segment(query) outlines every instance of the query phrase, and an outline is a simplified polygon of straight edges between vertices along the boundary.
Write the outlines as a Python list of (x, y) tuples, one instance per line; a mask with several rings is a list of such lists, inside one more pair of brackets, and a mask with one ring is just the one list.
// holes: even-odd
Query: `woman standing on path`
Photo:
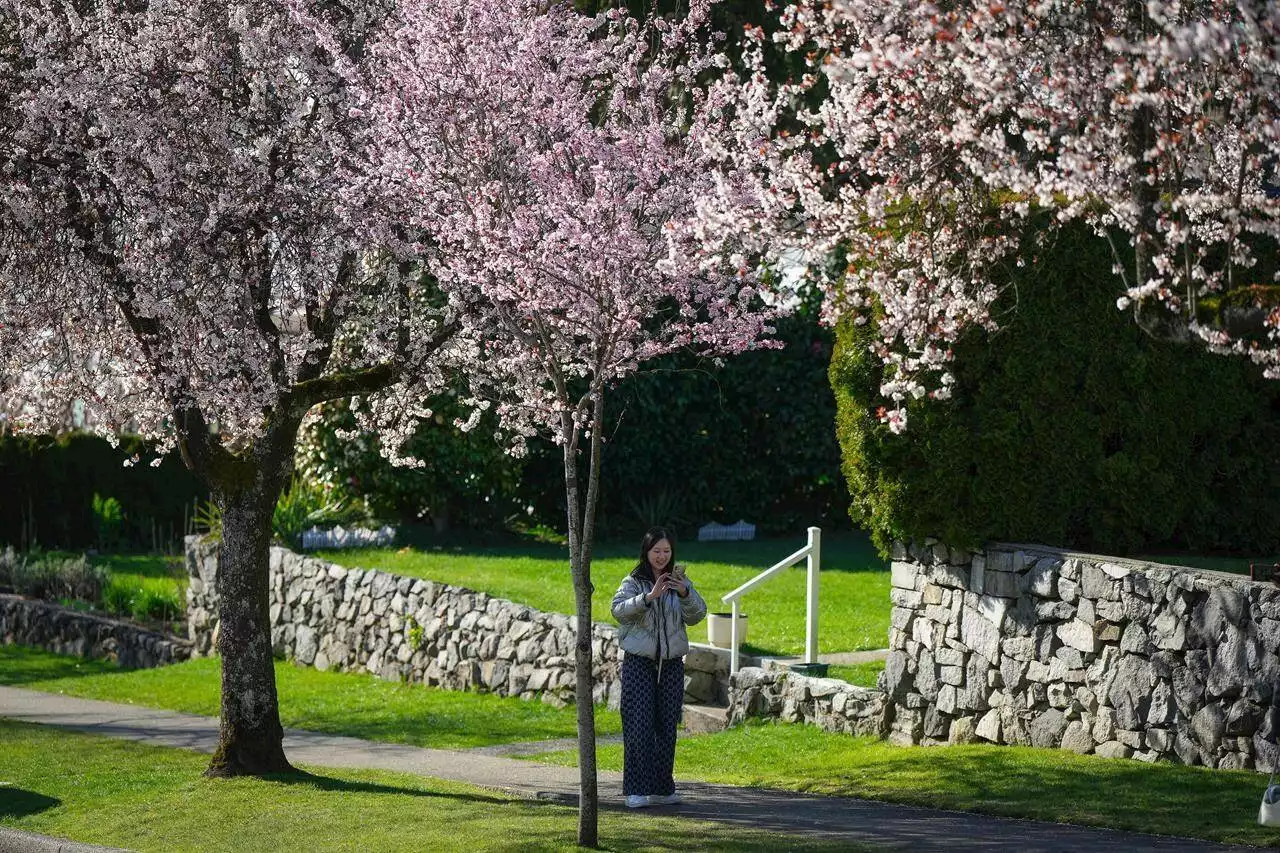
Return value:
[(618, 641), (624, 654), (621, 667), (621, 710), (624, 744), (623, 790), (628, 808), (679, 803), (672, 776), (677, 727), (682, 711), (684, 687), (683, 657), (688, 651), (686, 626), (698, 623), (706, 616), (706, 604), (675, 560), (674, 539), (664, 528), (651, 528), (642, 539), (639, 564), (620, 584), (612, 602), (612, 614), (619, 624)]

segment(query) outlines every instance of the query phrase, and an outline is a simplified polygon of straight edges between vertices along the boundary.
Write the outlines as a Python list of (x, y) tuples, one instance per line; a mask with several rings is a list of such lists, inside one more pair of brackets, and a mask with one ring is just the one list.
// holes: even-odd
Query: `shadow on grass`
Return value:
[(28, 683), (48, 680), (127, 672), (111, 661), (58, 656), (37, 649), (13, 645), (2, 645), (0, 649), (0, 685), (17, 686)]
[(1148, 765), (1140, 762), (1079, 757), (1052, 751), (1010, 747), (957, 747), (953, 748), (913, 748), (901, 755), (858, 761), (856, 773), (834, 771), (821, 782), (795, 786), (816, 793), (872, 798), (922, 806), (1143, 832), (1273, 844), (1280, 840), (1280, 834), (1254, 825), (1264, 776), (1166, 764)]
[[(476, 794), (460, 792), (443, 792), (369, 782), (347, 780), (319, 775), (303, 770), (297, 770), (291, 773), (269, 774), (261, 777), (266, 781), (287, 785), (303, 785), (326, 792), (354, 794), (399, 795), (415, 797), (440, 798), (483, 804), (506, 804), (512, 802), (512, 798), (498, 795)], [(554, 805), (559, 803), (536, 801), (529, 801), (537, 804)]]
[(10, 786), (0, 782), (0, 820), (24, 817), (45, 811), (61, 804), (60, 800), (40, 793)]

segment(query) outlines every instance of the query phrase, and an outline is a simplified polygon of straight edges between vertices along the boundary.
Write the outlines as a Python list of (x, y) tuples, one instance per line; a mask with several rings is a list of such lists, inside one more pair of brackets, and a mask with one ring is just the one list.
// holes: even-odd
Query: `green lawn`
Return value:
[(114, 576), (125, 577), (136, 580), (151, 580), (162, 579), (172, 582), (173, 588), (186, 589), (186, 574), (182, 557), (147, 554), (97, 554), (88, 558), (92, 563), (106, 566)]
[(885, 667), (885, 661), (873, 661), (864, 663), (847, 665), (829, 665), (827, 677), (840, 679), (854, 685), (872, 688), (876, 687), (878, 677)]
[[(676, 776), (684, 779), (867, 798), (931, 807), (1267, 846), (1280, 846), (1280, 831), (1256, 826), (1257, 807), (1267, 778), (1252, 771), (1226, 771), (1076, 755), (1067, 751), (984, 745), (917, 748), (895, 747), (877, 740), (828, 733), (807, 725), (753, 724), (716, 734), (683, 739), (677, 745)], [(597, 749), (601, 769), (621, 770), (622, 748), (604, 744)], [(574, 764), (577, 756), (566, 752), (534, 757), (551, 763)]]
[(110, 580), (103, 592), (104, 603), (108, 611), (144, 622), (174, 623), (183, 621), (185, 617), (187, 578), (182, 558), (157, 555), (120, 554), (103, 554), (90, 557), (91, 562), (106, 566), (110, 571)]
[[(574, 604), (566, 548), (560, 545), (531, 543), (507, 547), (443, 546), (427, 549), (322, 551), (316, 555), (341, 565), (371, 568), (463, 586), (553, 612), (572, 613)], [(821, 653), (880, 648), (887, 646), (890, 582), (887, 564), (878, 557), (865, 535), (854, 533), (828, 534), (823, 541), (818, 643)], [(726, 609), (719, 597), (805, 545), (803, 537), (746, 542), (678, 543), (676, 553), (713, 611)], [(803, 563), (743, 597), (743, 610), (749, 615), (748, 642), (743, 648), (751, 654), (801, 655), (804, 645), (805, 572)], [(593, 612), (597, 621), (612, 622), (609, 607), (616, 587), (637, 562), (637, 544), (599, 546), (593, 564)], [(706, 642), (705, 626), (692, 628), (692, 640)]]
[[(576, 736), (575, 709), (558, 709), (542, 703), (478, 693), (450, 691), (384, 681), (367, 674), (325, 672), (277, 661), (276, 672), (282, 722), (285, 726), (376, 740), (448, 749)], [(210, 657), (156, 669), (122, 670), (104, 661), (89, 661), (16, 646), (0, 646), (0, 684), (85, 698), (141, 705), (216, 717), (219, 707), (219, 661)], [(597, 729), (603, 735), (622, 731), (618, 713), (597, 707)]]
[[(3, 761), (0, 765), (0, 825), (98, 844), (144, 851), (460, 851), (559, 850), (574, 846), (577, 810), (550, 804), (517, 800), (476, 787), (396, 773), (320, 769), (267, 779), (210, 780), (201, 776), (208, 757), (199, 754), (0, 720)], [(728, 826), (642, 814), (605, 811), (599, 821), (603, 848), (632, 851), (724, 850), (769, 851), (784, 849), (807, 851), (849, 849), (847, 845), (740, 830)]]

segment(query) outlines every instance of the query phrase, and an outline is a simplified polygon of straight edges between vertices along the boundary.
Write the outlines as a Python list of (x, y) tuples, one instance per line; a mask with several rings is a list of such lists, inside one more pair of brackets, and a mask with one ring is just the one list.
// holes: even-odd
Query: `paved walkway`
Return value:
[[(651, 811), (787, 833), (799, 833), (878, 846), (885, 850), (936, 851), (940, 853), (1017, 850), (1021, 853), (1114, 853), (1254, 850), (1176, 838), (1117, 832), (1050, 823), (999, 818), (847, 798), (812, 796), (781, 791), (684, 782), (680, 787), (686, 803)], [(528, 798), (577, 803), (577, 770), (468, 751), (436, 750), (286, 729), (285, 749), (293, 763), (326, 767), (384, 769), (470, 783)], [(217, 740), (217, 720), (212, 718), (0, 687), (0, 716), (151, 744), (212, 752)], [(621, 774), (603, 771), (598, 775), (602, 804), (607, 808), (621, 808)]]
[(0, 827), (0, 853), (120, 853), (119, 848), (111, 848), (85, 844), (43, 835)]
[[(560, 738), (558, 739), (508, 743), (467, 749), (465, 754), (513, 757), (525, 757), (560, 751), (576, 750), (578, 745), (576, 738)], [(621, 733), (612, 735), (597, 735), (597, 745), (614, 744), (621, 744), (623, 740)], [(685, 736), (682, 731), (679, 736)]]

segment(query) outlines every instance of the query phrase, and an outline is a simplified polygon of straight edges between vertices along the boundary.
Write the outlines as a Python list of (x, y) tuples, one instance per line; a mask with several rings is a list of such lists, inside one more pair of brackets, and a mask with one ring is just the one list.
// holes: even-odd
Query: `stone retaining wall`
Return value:
[(186, 660), (192, 655), (192, 644), (180, 638), (147, 630), (133, 624), (79, 612), (45, 601), (0, 594), (0, 642), (39, 648), (58, 653), (112, 660), (127, 668), (148, 668)]
[(1280, 588), (1236, 576), (1029, 546), (994, 545), (978, 555), (933, 544), (896, 550), (892, 570), (890, 652), (883, 681), (892, 702), (889, 737), (897, 742), (930, 744), (979, 740), (1069, 749), (1075, 752), (1231, 768), (1271, 768), (1276, 754), (1272, 701), (1280, 666)]
[(801, 722), (815, 725), (827, 731), (883, 737), (888, 729), (886, 694), (881, 690), (854, 686), (837, 679), (808, 677), (780, 670), (772, 670), (756, 667), (742, 667), (733, 678), (729, 715), (729, 724), (737, 724), (750, 717), (772, 718), (791, 723)]
[[(279, 548), (270, 549), (270, 615), (274, 653), (320, 669), (365, 670), (385, 679), (409, 681), (452, 689), (481, 689), (495, 693), (562, 704), (573, 701), (575, 633), (571, 616), (547, 613), (468, 589), (371, 570), (349, 569)], [(211, 654), (217, 633), (217, 546), (190, 536), (187, 545), (189, 631), (199, 654)], [(694, 648), (686, 658), (686, 699), (698, 702), (727, 702), (727, 653)], [(619, 662), (616, 627), (598, 623), (592, 627), (595, 701), (616, 707), (620, 697)]]

